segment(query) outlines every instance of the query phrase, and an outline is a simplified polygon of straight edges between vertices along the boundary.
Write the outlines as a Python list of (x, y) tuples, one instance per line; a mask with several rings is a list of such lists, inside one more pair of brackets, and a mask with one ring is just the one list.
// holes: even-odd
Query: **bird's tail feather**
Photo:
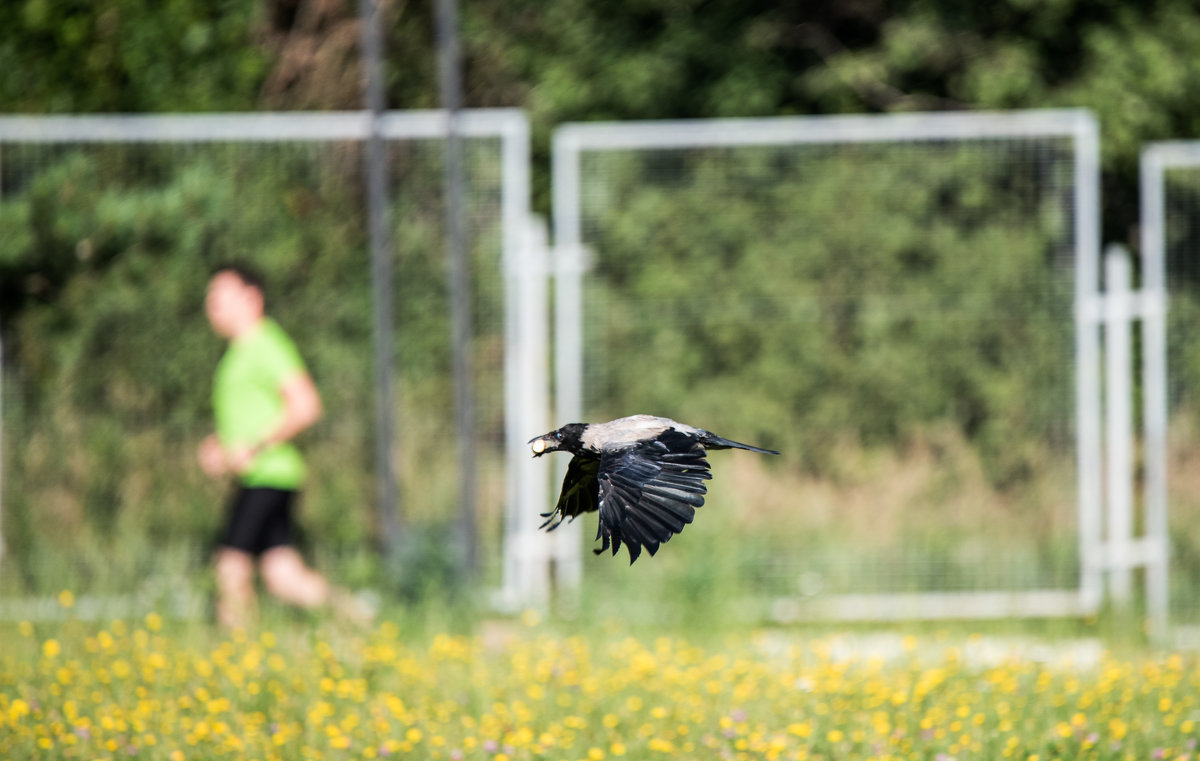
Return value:
[(724, 448), (735, 448), (764, 454), (779, 455), (779, 451), (754, 446), (720, 437), (704, 430), (701, 440), (706, 447), (719, 449)]

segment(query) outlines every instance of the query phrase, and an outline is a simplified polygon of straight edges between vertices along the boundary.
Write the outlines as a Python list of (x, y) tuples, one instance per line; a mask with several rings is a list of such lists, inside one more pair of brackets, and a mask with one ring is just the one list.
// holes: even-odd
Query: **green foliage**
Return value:
[[(469, 99), (480, 105), (523, 105), (533, 116), (538, 155), (546, 156), (549, 132), (560, 122), (575, 121), (839, 113), (1087, 107), (1100, 117), (1106, 180), (1103, 218), (1106, 237), (1129, 242), (1137, 219), (1136, 166), (1142, 143), (1151, 140), (1193, 137), (1200, 133), (1197, 44), (1200, 21), (1190, 0), (1163, 0), (1151, 3), (1062, 0), (964, 4), (950, 0), (908, 0), (898, 3), (783, 4), (768, 2), (624, 1), (599, 5), (570, 0), (549, 3), (476, 2), (464, 6)], [(548, 176), (538, 173), (537, 203), (548, 211)]]
[(0, 5), (0, 69), (8, 73), (0, 79), (0, 100), (7, 110), (26, 112), (83, 112), (202, 111), (243, 109), (252, 103), (269, 61), (265, 51), (253, 45), (257, 4), (240, 0), (173, 0), (164, 3), (147, 0), (113, 0), (97, 3), (75, 0), (16, 0)]

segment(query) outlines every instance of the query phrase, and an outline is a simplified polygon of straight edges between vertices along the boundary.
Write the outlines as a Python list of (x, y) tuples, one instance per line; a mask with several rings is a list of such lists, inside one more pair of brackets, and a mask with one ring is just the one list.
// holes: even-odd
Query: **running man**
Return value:
[(239, 264), (218, 267), (207, 285), (205, 311), (213, 331), (230, 342), (216, 369), (212, 397), (217, 431), (204, 439), (197, 450), (200, 467), (212, 478), (235, 476), (237, 486), (230, 505), (228, 518), (215, 557), (218, 623), (228, 628), (246, 626), (255, 610), (254, 573), (256, 560), (267, 591), (284, 601), (310, 609), (328, 605), (334, 590), (322, 575), (308, 567), (294, 545), (293, 508), (306, 474), (305, 462), (292, 440), (319, 420), (323, 412), (321, 398), (293, 342), (264, 310), (263, 282), (255, 272)]

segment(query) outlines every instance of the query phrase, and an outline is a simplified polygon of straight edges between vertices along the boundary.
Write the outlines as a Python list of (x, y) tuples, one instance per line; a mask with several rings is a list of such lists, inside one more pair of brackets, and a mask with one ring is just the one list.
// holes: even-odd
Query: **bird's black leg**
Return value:
[(602, 546), (598, 549), (594, 549), (594, 554), (599, 555), (608, 549), (610, 545), (609, 537), (598, 532), (597, 539), (602, 539)]

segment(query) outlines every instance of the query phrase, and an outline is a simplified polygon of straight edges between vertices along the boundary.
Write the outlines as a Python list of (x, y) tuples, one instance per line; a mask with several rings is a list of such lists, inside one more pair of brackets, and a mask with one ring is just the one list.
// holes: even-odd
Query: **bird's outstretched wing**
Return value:
[(603, 543), (597, 554), (611, 548), (614, 556), (623, 542), (627, 545), (631, 563), (638, 558), (643, 547), (653, 556), (661, 545), (692, 522), (695, 508), (704, 505), (705, 481), (711, 478), (704, 446), (691, 437), (673, 430), (668, 430), (659, 436), (622, 450), (602, 455), (596, 475), (599, 487), (599, 526), (597, 537)]
[(553, 512), (540, 514), (547, 520), (539, 527), (548, 530), (554, 530), (567, 518), (573, 519), (582, 513), (597, 511), (599, 504), (599, 486), (597, 475), (600, 465), (600, 459), (593, 457), (577, 456), (569, 462), (558, 501)]

